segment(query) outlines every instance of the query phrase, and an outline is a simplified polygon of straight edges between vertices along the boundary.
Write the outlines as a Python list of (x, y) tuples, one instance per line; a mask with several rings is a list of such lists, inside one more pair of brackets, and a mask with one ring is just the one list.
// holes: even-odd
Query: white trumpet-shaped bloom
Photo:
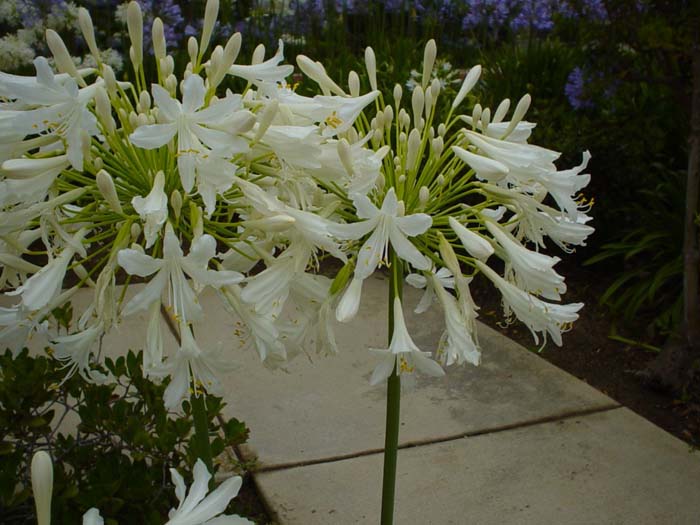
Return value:
[(160, 301), (163, 291), (168, 288), (168, 301), (176, 318), (184, 323), (201, 318), (202, 310), (197, 299), (195, 292), (187, 281), (185, 274), (192, 278), (195, 284), (202, 286), (208, 285), (216, 288), (240, 282), (244, 277), (239, 273), (232, 271), (219, 271), (208, 269), (209, 260), (214, 257), (216, 250), (216, 241), (208, 233), (193, 241), (189, 254), (185, 257), (171, 225), (167, 223), (165, 230), (162, 259), (157, 259), (146, 254), (138, 248), (121, 249), (117, 255), (118, 262), (129, 274), (144, 277), (156, 274), (148, 284), (128, 302), (124, 310), (124, 316), (147, 309), (156, 301)]
[(182, 102), (172, 98), (166, 89), (154, 83), (151, 89), (154, 101), (158, 107), (160, 123), (140, 126), (128, 137), (132, 144), (145, 149), (159, 148), (177, 137), (177, 159), (178, 169), (184, 190), (189, 193), (194, 186), (196, 161), (198, 156), (207, 153), (207, 147), (218, 152), (238, 153), (246, 149), (246, 143), (230, 134), (215, 128), (223, 126), (226, 121), (233, 119), (241, 107), (241, 95), (230, 95), (203, 109), (206, 91), (203, 80), (198, 74), (191, 74), (183, 83), (182, 88), (183, 98)]
[(560, 300), (560, 294), (565, 293), (566, 287), (563, 277), (552, 268), (561, 259), (529, 250), (517, 241), (514, 237), (495, 222), (487, 219), (485, 223), (487, 228), (502, 248), (504, 252), (504, 258), (509, 268), (513, 269), (515, 282), (519, 288), (553, 300)]
[(544, 339), (549, 334), (557, 346), (562, 346), (561, 333), (569, 329), (572, 323), (578, 319), (578, 311), (583, 307), (583, 303), (558, 304), (545, 302), (511, 284), (482, 262), (476, 261), (477, 266), (502, 294), (503, 302), (507, 313), (511, 312), (530, 329), (537, 345), (539, 343), (538, 332), (544, 333)]
[(370, 276), (381, 262), (387, 260), (389, 244), (400, 258), (408, 262), (415, 268), (421, 270), (428, 270), (431, 266), (430, 261), (407, 239), (424, 233), (431, 227), (432, 219), (429, 215), (422, 213), (407, 215), (400, 215), (400, 207), (394, 188), (390, 188), (384, 198), (381, 209), (377, 208), (366, 195), (355, 195), (353, 201), (358, 217), (365, 220), (359, 222), (332, 226), (331, 233), (341, 239), (360, 239), (372, 231), (370, 236), (359, 250), (355, 273), (357, 277), (364, 279)]
[(168, 201), (167, 196), (164, 191), (165, 183), (164, 173), (160, 170), (156, 175), (154, 179), (152, 188), (146, 197), (136, 196), (132, 198), (132, 204), (134, 209), (145, 223), (144, 230), (144, 234), (146, 241), (146, 248), (150, 248), (155, 242), (163, 225), (166, 221), (168, 216)]
[(353, 280), (340, 301), (336, 311), (337, 319), (342, 322), (350, 321), (359, 308), (362, 282), (374, 272), (380, 263), (388, 258), (389, 243), (398, 256), (420, 270), (429, 270), (431, 262), (407, 238), (425, 233), (432, 225), (432, 219), (428, 214), (418, 213), (405, 216), (399, 213), (403, 206), (399, 205), (394, 188), (391, 188), (385, 196), (381, 209), (377, 208), (366, 195), (357, 194), (353, 200), (358, 217), (365, 220), (350, 224), (333, 225), (330, 231), (339, 239), (360, 239), (372, 232), (359, 250)]
[(397, 374), (411, 373), (416, 369), (422, 373), (432, 376), (444, 376), (444, 371), (440, 365), (431, 359), (428, 352), (421, 351), (411, 338), (406, 326), (400, 298), (394, 297), (394, 322), (392, 338), (388, 349), (381, 350), (377, 349), (373, 351), (383, 356), (381, 361), (374, 370), (369, 384), (376, 385), (390, 377), (395, 367)]
[(238, 476), (228, 478), (212, 492), (207, 495), (209, 488), (209, 482), (212, 476), (202, 460), (198, 459), (194, 468), (194, 480), (188, 492), (183, 477), (174, 469), (170, 469), (176, 495), (180, 503), (176, 509), (172, 509), (169, 513), (169, 520), (165, 525), (254, 525), (250, 520), (234, 515), (222, 515), (229, 503), (238, 493), (242, 484), (242, 479)]
[(98, 134), (95, 116), (88, 110), (87, 105), (94, 97), (99, 83), (80, 89), (73, 78), (67, 78), (59, 83), (45, 57), (38, 57), (34, 62), (37, 73), (35, 81), (4, 82), (1, 88), (9, 98), (17, 99), (33, 109), (4, 110), (0, 115), (0, 142), (14, 141), (29, 135), (44, 133), (53, 134), (64, 141), (68, 158), (73, 167), (78, 170), (83, 170), (83, 159), (82, 134), (86, 132), (90, 136)]

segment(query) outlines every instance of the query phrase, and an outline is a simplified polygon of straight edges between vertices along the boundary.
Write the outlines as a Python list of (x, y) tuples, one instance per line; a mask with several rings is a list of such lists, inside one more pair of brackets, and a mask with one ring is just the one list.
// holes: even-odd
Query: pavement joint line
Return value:
[[(562, 413), (550, 416), (546, 416), (526, 421), (503, 425), (436, 438), (429, 438), (404, 442), (397, 447), (401, 450), (442, 443), (467, 438), (497, 433), (549, 423), (611, 411), (625, 407), (617, 402), (599, 407)], [(291, 462), (267, 466), (263, 465), (250, 471), (253, 476), (260, 473), (272, 472), (340, 461), (384, 453), (384, 448), (375, 448), (358, 452), (338, 455), (330, 457), (303, 461)]]

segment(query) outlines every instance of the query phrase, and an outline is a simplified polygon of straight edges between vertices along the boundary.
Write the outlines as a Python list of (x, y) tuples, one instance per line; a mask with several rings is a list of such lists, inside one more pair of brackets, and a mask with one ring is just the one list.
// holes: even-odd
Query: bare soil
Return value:
[(605, 306), (599, 304), (599, 299), (612, 279), (605, 275), (572, 262), (569, 269), (557, 267), (559, 271), (567, 277), (568, 290), (564, 298), (566, 302), (583, 302), (586, 306), (579, 312), (580, 317), (571, 330), (563, 335), (563, 346), (560, 348), (550, 342), (540, 351), (528, 329), (518, 322), (504, 327), (499, 294), (489, 285), (477, 282), (473, 292), (476, 303), (481, 306), (480, 315), (481, 321), (499, 330), (546, 360), (590, 385), (695, 448), (700, 447), (700, 389), (697, 384), (679, 396), (653, 389), (645, 385), (642, 376), (644, 369), (657, 356), (655, 352), (613, 340), (609, 336), (613, 328), (621, 335), (633, 340), (662, 345), (663, 338), (649, 340), (644, 319), (640, 319), (637, 323), (623, 323), (612, 315)]

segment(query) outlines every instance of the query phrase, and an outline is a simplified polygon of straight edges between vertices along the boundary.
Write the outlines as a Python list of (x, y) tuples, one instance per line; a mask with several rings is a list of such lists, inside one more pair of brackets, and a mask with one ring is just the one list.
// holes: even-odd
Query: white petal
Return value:
[(430, 260), (420, 253), (420, 252), (394, 224), (389, 227), (389, 237), (392, 247), (400, 258), (410, 263), (415, 268), (421, 270), (429, 270), (431, 266)]
[(130, 142), (136, 146), (146, 149), (153, 149), (158, 148), (166, 144), (174, 137), (177, 132), (177, 127), (176, 123), (161, 124), (143, 125), (136, 129), (129, 137)]
[(476, 233), (468, 229), (452, 217), (449, 217), (449, 224), (458, 237), (469, 254), (481, 260), (485, 260), (494, 253), (494, 248), (488, 241)]
[(336, 309), (336, 319), (340, 322), (347, 322), (353, 319), (357, 313), (360, 304), (363, 280), (354, 277), (340, 300)]
[(156, 259), (136, 249), (123, 249), (118, 252), (117, 257), (118, 264), (129, 274), (144, 277), (151, 275), (162, 268), (164, 264), (163, 260)]
[(386, 350), (381, 351), (377, 351), (385, 354), (379, 364), (375, 368), (370, 379), (370, 385), (376, 385), (388, 379), (393, 372), (396, 361), (396, 355)]
[(203, 79), (197, 74), (192, 74), (184, 80), (182, 89), (183, 97), (182, 108), (184, 113), (193, 113), (200, 108), (201, 108), (204, 103), (205, 89)]
[(418, 213), (402, 217), (395, 218), (394, 221), (400, 230), (408, 236), (416, 236), (424, 233), (432, 226), (432, 219), (429, 215), (422, 213)]
[(161, 115), (165, 117), (169, 121), (175, 121), (182, 112), (182, 110), (179, 102), (171, 97), (168, 91), (159, 85), (153, 84), (151, 90), (155, 104), (158, 106)]

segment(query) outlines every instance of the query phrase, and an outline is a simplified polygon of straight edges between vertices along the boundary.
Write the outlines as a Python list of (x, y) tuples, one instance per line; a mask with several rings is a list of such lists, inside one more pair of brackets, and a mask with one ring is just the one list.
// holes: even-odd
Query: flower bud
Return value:
[(159, 17), (156, 17), (153, 22), (152, 27), (152, 39), (155, 59), (160, 63), (161, 59), (164, 59), (166, 55), (166, 42), (164, 34), (164, 27), (162, 21)]
[(484, 261), (495, 251), (492, 244), (478, 234), (470, 230), (457, 221), (454, 217), (449, 217), (449, 225), (456, 234), (467, 252), (472, 256)]
[[(413, 129), (410, 133), (408, 139), (407, 160), (406, 165), (406, 169), (408, 173), (414, 170), (416, 162), (417, 161), (421, 143), (421, 135), (417, 129)], [(419, 89), (418, 87), (415, 89)]]
[(131, 42), (130, 57), (135, 68), (141, 67), (143, 60), (143, 18), (140, 6), (137, 1), (131, 1), (127, 8), (127, 26), (128, 32)]
[(492, 123), (498, 123), (502, 121), (506, 115), (509, 109), (510, 105), (510, 99), (506, 98), (499, 104), (493, 116)]
[(394, 115), (394, 111), (392, 106), (386, 106), (384, 110), (384, 116), (385, 126), (388, 127), (392, 124)]
[(432, 80), (430, 87), (430, 91), (432, 92), (433, 100), (434, 101), (437, 99), (442, 88), (440, 81), (437, 78)]
[(360, 94), (360, 80), (358, 74), (354, 71), (350, 71), (348, 75), (348, 83), (350, 95), (353, 97), (358, 97)]
[(347, 95), (328, 75), (323, 67), (319, 62), (315, 62), (309, 58), (303, 55), (297, 55), (297, 63), (302, 72), (319, 85), (325, 92), (332, 92), (342, 96)]
[(395, 104), (398, 109), (399, 109), (402, 96), (402, 88), (400, 84), (395, 84), (394, 88), (393, 89), (393, 95)]
[(475, 128), (481, 117), (482, 111), (482, 107), (478, 102), (474, 107), (472, 113), (472, 124)]
[(118, 85), (116, 79), (113, 69), (107, 64), (102, 64), (102, 70), (101, 75), (104, 81), (105, 81), (105, 85), (108, 91), (114, 93), (117, 89)]
[(440, 255), (445, 265), (452, 274), (456, 276), (462, 275), (458, 259), (456, 254), (450, 243), (447, 240), (442, 232), (438, 231), (437, 233), (439, 241), (439, 249)]
[(95, 169), (99, 170), (103, 169), (104, 165), (104, 161), (103, 161), (102, 157), (96, 157), (93, 162)]
[(444, 149), (444, 142), (442, 137), (438, 135), (438, 137), (432, 140), (431, 145), (435, 156), (438, 157), (441, 155)]
[(483, 132), (486, 133), (487, 130), (490, 123), (490, 108), (485, 108), (482, 113), (481, 116), (481, 127)]
[(195, 37), (190, 36), (187, 43), (187, 49), (191, 64), (196, 64), (198, 55), (199, 48), (198, 43)]
[(423, 68), (421, 84), (422, 89), (426, 90), (431, 76), (437, 53), (437, 47), (434, 39), (430, 39), (427, 43), (424, 50)]
[(372, 137), (372, 141), (374, 146), (376, 147), (380, 144), (383, 137), (383, 130), (379, 129), (374, 129)]
[(240, 31), (236, 33), (230, 37), (224, 49), (224, 56), (223, 63), (226, 70), (227, 71), (237, 58), (241, 48), (242, 39)]
[(354, 144), (358, 142), (359, 140), (359, 136), (357, 130), (353, 127), (349, 128), (345, 133), (346, 138), (350, 144)]
[(81, 86), (87, 86), (84, 80), (80, 75), (61, 37), (52, 29), (48, 29), (46, 32), (46, 41), (49, 48), (54, 57), (57, 69), (62, 73), (66, 73), (73, 77)]
[[(219, 12), (219, 0), (208, 0), (206, 5), (201, 37), (199, 48), (199, 51), (202, 55), (208, 47)], [(192, 62), (195, 63), (196, 60)]]
[(147, 125), (150, 123), (149, 118), (149, 116), (144, 113), (139, 113), (137, 116), (137, 127), (141, 127), (142, 126)]
[(100, 54), (96, 43), (93, 24), (89, 13), (86, 8), (80, 7), (78, 10), (78, 20), (80, 28), (90, 51), (94, 58), (100, 63)]
[(433, 104), (433, 95), (432, 90), (429, 89), (429, 90), (425, 92), (425, 110), (424, 108), (425, 119), (427, 120), (429, 119)]
[(172, 74), (171, 74), (166, 78), (165, 83), (165, 87), (168, 92), (172, 95), (174, 96), (176, 94), (177, 86), (177, 78)]
[[(397, 206), (397, 216), (401, 217), (405, 215), (405, 204), (403, 200), (399, 200)], [(401, 176), (405, 178), (404, 174)], [(399, 182), (403, 183), (403, 180)]]
[(414, 90), (412, 96), (412, 105), (414, 125), (416, 125), (420, 120), (423, 111), (425, 100), (423, 89), (418, 85)]
[(224, 68), (224, 48), (218, 45), (213, 51), (210, 58), (210, 64), (207, 73), (207, 78), (204, 82), (215, 88), (222, 81), (230, 66)]
[(137, 114), (133, 111), (131, 111), (128, 116), (128, 121), (130, 126), (134, 129), (138, 128), (139, 127), (138, 114)]
[(340, 160), (348, 175), (351, 177), (353, 176), (353, 166), (349, 143), (345, 139), (342, 139), (338, 142), (337, 147), (338, 153)]
[(446, 133), (446, 127), (444, 123), (440, 123), (438, 127), (438, 135), (443, 138)]
[(463, 101), (466, 96), (477, 83), (481, 73), (481, 69), (482, 69), (480, 65), (476, 65), (470, 69), (465, 78), (459, 91), (454, 100), (452, 105), (452, 109), (455, 109)]
[(131, 238), (133, 242), (137, 241), (140, 235), (142, 230), (140, 224), (138, 223), (132, 223), (130, 230), (130, 232)]
[(191, 200), (190, 202), (190, 223), (192, 226), (193, 238), (196, 239), (200, 238), (204, 234), (203, 217), (202, 209), (194, 204)]
[(175, 189), (171, 194), (170, 203), (176, 220), (179, 220), (181, 213), (183, 203), (183, 199), (181, 194), (179, 190)]
[(96, 89), (95, 96), (95, 110), (97, 115), (105, 130), (109, 134), (113, 133), (116, 129), (116, 125), (112, 116), (112, 107), (105, 89), (100, 86)]
[(372, 48), (368, 46), (365, 50), (365, 63), (368, 74), (371, 90), (377, 90), (376, 64), (376, 60), (374, 52)]
[(151, 105), (151, 99), (150, 94), (146, 91), (145, 90), (140, 93), (139, 98), (140, 111), (145, 112), (149, 110)]
[(375, 182), (376, 187), (379, 192), (382, 192), (386, 184), (386, 179), (383, 173), (380, 172), (380, 173)]
[(443, 174), (440, 174), (436, 179), (437, 184), (440, 186), (444, 186), (446, 180)]
[(166, 77), (174, 73), (174, 61), (173, 56), (169, 55), (165, 57), (165, 64), (161, 65), (163, 78), (164, 77)]
[(276, 100), (271, 100), (265, 107), (261, 113), (257, 131), (254, 137), (253, 142), (259, 141), (263, 136), (271, 124), (274, 118), (277, 113), (279, 106), (279, 102)]
[(258, 44), (254, 50), (253, 55), (252, 53), (251, 63), (254, 65), (262, 63), (264, 60), (266, 48), (263, 44)]
[(507, 137), (511, 133), (524, 117), (528, 110), (531, 102), (531, 97), (529, 94), (525, 94), (520, 100), (516, 106), (512, 118), (508, 127), (504, 134), (503, 138)]
[(384, 127), (384, 115), (383, 111), (379, 111), (376, 115), (373, 120), (375, 121), (376, 129), (383, 129)]
[(113, 180), (109, 173), (102, 169), (96, 174), (96, 181), (98, 189), (112, 210), (117, 213), (122, 214), (123, 212)]
[(37, 525), (50, 525), (51, 517), (51, 504), (53, 485), (53, 471), (51, 458), (47, 452), (43, 451), (39, 451), (34, 454), (31, 464), (31, 476), (32, 488), (36, 509)]
[(430, 196), (429, 188), (426, 186), (421, 186), (421, 187), (419, 191), (419, 202), (421, 206), (425, 206), (429, 200)]

